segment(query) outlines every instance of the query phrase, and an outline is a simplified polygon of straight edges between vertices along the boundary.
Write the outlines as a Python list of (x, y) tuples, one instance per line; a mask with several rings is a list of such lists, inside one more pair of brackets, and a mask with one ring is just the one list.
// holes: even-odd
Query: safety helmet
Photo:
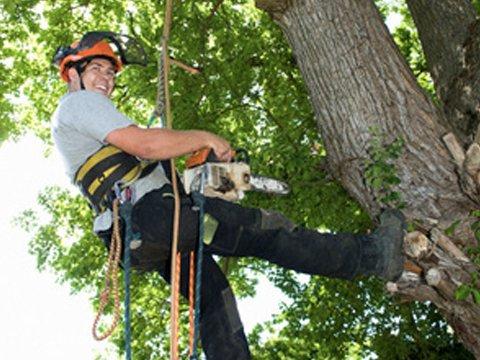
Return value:
[[(142, 46), (133, 38), (125, 35), (104, 31), (93, 31), (85, 34), (82, 39), (73, 43), (69, 46), (62, 46), (58, 47), (53, 59), (53, 63), (59, 67), (60, 76), (64, 81), (68, 82), (68, 68), (75, 66), (79, 74), (84, 70), (83, 65), (96, 58), (104, 58), (112, 62), (116, 72), (120, 71), (123, 65), (136, 64), (145, 66), (147, 62), (145, 52)], [(110, 46), (114, 45), (116, 51)]]

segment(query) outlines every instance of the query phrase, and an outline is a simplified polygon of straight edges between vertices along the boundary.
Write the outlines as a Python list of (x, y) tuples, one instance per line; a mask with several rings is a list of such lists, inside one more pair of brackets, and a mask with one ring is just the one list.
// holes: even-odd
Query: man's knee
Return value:
[(264, 209), (260, 209), (261, 214), (260, 229), (263, 230), (269, 230), (284, 229), (290, 232), (297, 226), (289, 219), (284, 215), (279, 212)]

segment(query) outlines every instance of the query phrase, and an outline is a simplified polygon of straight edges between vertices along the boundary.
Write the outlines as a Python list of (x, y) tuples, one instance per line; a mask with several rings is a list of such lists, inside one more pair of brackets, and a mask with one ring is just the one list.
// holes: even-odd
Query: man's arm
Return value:
[(220, 161), (230, 161), (232, 151), (229, 143), (224, 139), (209, 132), (197, 130), (191, 130), (183, 131), (158, 128), (144, 129), (133, 125), (120, 129), (114, 130), (108, 134), (105, 140), (109, 143), (121, 149), (126, 152), (144, 159), (159, 160), (169, 159), (188, 154), (205, 147), (211, 147)]

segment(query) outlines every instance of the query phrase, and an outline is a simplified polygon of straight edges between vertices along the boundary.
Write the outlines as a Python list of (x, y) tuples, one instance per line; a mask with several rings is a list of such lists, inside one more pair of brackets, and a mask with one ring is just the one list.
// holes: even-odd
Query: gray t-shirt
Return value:
[[(81, 90), (64, 95), (61, 99), (52, 119), (52, 134), (54, 142), (63, 160), (69, 179), (73, 182), (75, 174), (80, 166), (93, 154), (103, 146), (107, 144), (105, 140), (107, 136), (111, 131), (133, 125), (133, 121), (118, 111), (110, 99), (96, 92)], [(160, 164), (147, 176), (134, 182), (131, 186), (133, 195), (132, 201), (136, 202), (145, 194), (150, 191), (161, 187), (169, 182)], [(95, 218), (94, 231), (108, 230), (111, 224), (111, 211), (106, 211)]]
[(61, 98), (58, 106), (53, 116), (52, 134), (55, 144), (61, 155), (66, 167), (67, 174), (72, 182), (75, 174), (79, 167), (93, 154), (106, 144), (105, 139), (111, 131), (129, 126), (134, 124), (130, 119), (118, 111), (110, 100), (106, 97), (98, 93), (90, 91), (83, 90), (66, 94)]

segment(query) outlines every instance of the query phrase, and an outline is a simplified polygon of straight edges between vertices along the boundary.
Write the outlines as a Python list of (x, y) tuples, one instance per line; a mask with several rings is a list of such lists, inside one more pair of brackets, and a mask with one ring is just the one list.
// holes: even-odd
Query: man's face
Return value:
[(96, 58), (90, 62), (82, 73), (82, 79), (86, 90), (94, 91), (103, 95), (109, 97), (113, 90), (115, 83), (115, 69), (113, 65), (109, 60), (100, 58)]

